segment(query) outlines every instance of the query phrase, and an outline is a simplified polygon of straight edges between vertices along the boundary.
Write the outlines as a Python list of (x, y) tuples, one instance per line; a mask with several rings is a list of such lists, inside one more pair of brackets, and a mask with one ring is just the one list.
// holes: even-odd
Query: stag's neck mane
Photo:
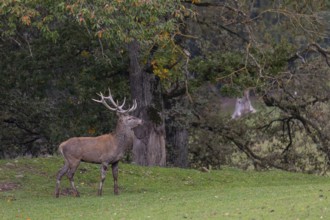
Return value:
[(115, 128), (114, 134), (117, 140), (118, 144), (118, 145), (121, 149), (126, 150), (131, 144), (132, 146), (132, 132), (131, 128), (125, 126), (120, 123), (118, 123), (116, 129)]

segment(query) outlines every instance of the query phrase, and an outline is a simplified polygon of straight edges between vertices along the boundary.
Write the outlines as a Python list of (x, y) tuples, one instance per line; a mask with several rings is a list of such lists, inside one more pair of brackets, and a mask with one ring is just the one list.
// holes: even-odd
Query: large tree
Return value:
[[(134, 161), (139, 164), (146, 165), (157, 165), (164, 166), (166, 162), (165, 137), (165, 125), (163, 107), (162, 85), (161, 80), (168, 78), (171, 70), (165, 67), (177, 62), (177, 54), (181, 53), (181, 48), (175, 42), (175, 36), (180, 33), (180, 26), (179, 22), (183, 15), (184, 8), (178, 0), (158, 1), (115, 1), (111, 2), (98, 0), (91, 3), (84, 1), (75, 1), (65, 7), (76, 17), (78, 21), (85, 24), (89, 32), (93, 32), (99, 39), (101, 48), (108, 44), (115, 45), (118, 51), (122, 51), (128, 54), (129, 60), (130, 85), (132, 97), (137, 100), (138, 106), (135, 114), (144, 120), (144, 124), (135, 131), (137, 138), (134, 144), (133, 149)], [(157, 59), (161, 54), (166, 58)]]
[[(33, 1), (20, 2), (7, 0), (0, 6), (3, 23), (2, 34), (3, 40), (16, 42), (18, 46), (27, 48), (32, 57), (34, 55), (33, 46), (27, 38), (31, 37), (31, 33), (42, 36), (53, 41), (54, 45), (59, 45), (64, 41), (61, 26), (67, 27), (70, 23), (74, 25), (79, 24), (81, 28), (72, 27), (91, 40), (92, 45), (86, 48), (81, 48), (81, 53), (85, 58), (92, 57), (103, 62), (107, 60), (107, 66), (118, 65), (116, 57), (128, 58), (129, 62), (128, 66), (130, 86), (132, 97), (137, 100), (138, 106), (136, 115), (144, 119), (144, 125), (135, 131), (137, 138), (133, 149), (135, 162), (144, 165), (165, 165), (166, 161), (165, 140), (165, 127), (163, 109), (163, 89), (171, 87), (171, 80), (176, 82), (180, 75), (177, 67), (184, 55), (176, 42), (176, 36), (180, 34), (180, 22), (184, 15), (185, 9), (178, 0), (158, 1), (139, 0), (133, 1), (126, 1), (118, 0), (109, 2), (104, 0), (92, 1)], [(95, 77), (98, 73), (91, 73)], [(108, 86), (114, 88), (113, 84)], [(95, 86), (90, 91), (95, 90)], [(107, 88), (97, 88), (103, 90)]]

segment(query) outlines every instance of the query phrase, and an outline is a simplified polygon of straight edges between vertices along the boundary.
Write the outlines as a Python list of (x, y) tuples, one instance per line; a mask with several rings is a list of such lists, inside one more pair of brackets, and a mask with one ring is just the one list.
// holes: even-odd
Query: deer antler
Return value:
[[(127, 113), (133, 111), (137, 108), (137, 103), (135, 99), (133, 102), (133, 103), (132, 107), (126, 110), (123, 109), (124, 105), (125, 105), (126, 97), (125, 97), (123, 102), (120, 106), (117, 99), (117, 102), (114, 101), (109, 87), (109, 96), (105, 97), (101, 92), (99, 94), (97, 93), (101, 98), (101, 100), (91, 99), (96, 102), (101, 103), (107, 108), (112, 111), (115, 111), (122, 114)], [(109, 100), (114, 107), (114, 108), (109, 105), (106, 101), (107, 100)]]

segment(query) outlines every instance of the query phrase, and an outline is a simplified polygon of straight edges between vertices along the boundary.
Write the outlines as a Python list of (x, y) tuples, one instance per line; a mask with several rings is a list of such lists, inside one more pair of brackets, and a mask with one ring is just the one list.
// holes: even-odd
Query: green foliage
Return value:
[(66, 10), (77, 19), (79, 23), (83, 24), (99, 38), (110, 40), (111, 44), (121, 47), (130, 42), (134, 39), (139, 41), (140, 45), (144, 48), (143, 51), (150, 49), (152, 45), (162, 41), (161, 37), (162, 33), (167, 32), (172, 33), (176, 28), (176, 22), (177, 18), (170, 13), (180, 14), (183, 8), (180, 8), (180, 1), (176, 0), (160, 1), (112, 1), (110, 5), (108, 1), (99, 0), (92, 3), (91, 5), (88, 1), (74, 1), (66, 5)]
[[(113, 53), (114, 49), (110, 47), (100, 48), (99, 42), (92, 36), (85, 32), (84, 28), (67, 18), (62, 18), (53, 24), (59, 37), (54, 44), (54, 38), (44, 37), (38, 29), (28, 28), (18, 29), (11, 38), (16, 40), (1, 40), (0, 58), (4, 61), (0, 63), (0, 75), (3, 80), (0, 86), (1, 96), (1, 127), (0, 136), (1, 140), (0, 157), (11, 157), (23, 154), (29, 154), (36, 155), (55, 152), (59, 143), (72, 136), (83, 136), (107, 133), (115, 126), (116, 116), (108, 112), (100, 105), (94, 103), (91, 99), (96, 97), (95, 93), (105, 89), (110, 86), (113, 90), (114, 96), (121, 100), (128, 95), (127, 70), (127, 60), (118, 53)], [(27, 36), (26, 41), (21, 41), (20, 35)]]
[[(242, 96), (242, 92), (247, 88), (254, 88), (258, 91), (268, 85), (270, 78), (275, 80), (283, 75), (283, 71), (287, 68), (288, 60), (292, 55), (294, 50), (294, 45), (284, 40), (280, 42), (273, 42), (271, 48), (262, 50), (251, 49), (250, 54), (260, 63), (257, 63), (249, 58), (245, 51), (215, 52), (209, 55), (206, 59), (202, 57), (197, 57), (192, 60), (189, 67), (190, 71), (196, 74), (196, 78), (192, 80), (192, 86), (200, 86), (203, 82), (208, 81), (215, 83), (220, 83), (222, 87), (221, 91), (223, 95), (236, 97), (238, 96)], [(262, 65), (262, 75), (259, 71)]]
[(214, 52), (208, 56), (208, 60), (201, 57), (197, 57), (192, 60), (189, 67), (190, 71), (196, 75), (195, 79), (191, 80), (191, 84), (194, 86), (200, 86), (203, 82), (208, 81), (215, 83), (221, 80), (223, 81), (223, 90), (225, 94), (230, 95), (237, 94), (239, 91), (239, 84), (235, 84), (234, 80), (238, 82), (238, 76), (242, 75), (244, 74), (240, 74), (241, 69), (244, 65), (243, 58), (241, 54), (237, 52)]
[[(55, 42), (59, 37), (59, 32), (53, 27), (56, 27), (56, 23), (64, 20), (65, 18), (62, 7), (64, 4), (62, 0), (48, 1), (48, 0), (40, 2), (39, 0), (20, 1), (10, 0), (3, 0), (0, 6), (1, 23), (0, 27), (1, 35), (4, 39), (8, 38), (13, 40), (19, 43), (21, 39), (20, 40), (16, 39), (20, 34), (19, 32), (24, 30), (28, 32), (38, 30), (45, 37)], [(24, 36), (26, 42), (28, 40), (26, 36)]]

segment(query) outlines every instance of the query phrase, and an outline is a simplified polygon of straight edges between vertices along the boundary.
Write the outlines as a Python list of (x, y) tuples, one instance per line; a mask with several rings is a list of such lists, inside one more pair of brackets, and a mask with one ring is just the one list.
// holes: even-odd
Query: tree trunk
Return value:
[(188, 119), (187, 114), (183, 117), (184, 112), (180, 113), (180, 108), (188, 108), (189, 104), (186, 98), (181, 98), (186, 95), (185, 88), (183, 89), (173, 90), (164, 94), (164, 108), (167, 113), (167, 117), (165, 121), (166, 127), (166, 138), (167, 160), (167, 164), (171, 166), (179, 167), (184, 168), (188, 167), (188, 139), (189, 135), (187, 127), (189, 126), (186, 121), (190, 119)]
[(165, 123), (162, 115), (163, 109), (163, 103), (159, 79), (152, 73), (148, 73), (146, 69), (141, 66), (141, 61), (140, 57), (139, 44), (137, 41), (133, 41), (128, 45), (128, 49), (130, 61), (130, 89), (131, 87), (132, 98), (137, 100), (137, 108), (134, 113), (134, 115), (144, 120), (144, 124), (135, 129), (134, 131), (137, 138), (134, 142), (133, 147), (133, 162), (140, 165), (151, 166), (166, 166), (165, 136)]
[(166, 129), (167, 151), (168, 149), (168, 163), (176, 167), (180, 167), (184, 168), (188, 167), (188, 133), (187, 129), (178, 127), (179, 126), (171, 125), (167, 124)]

